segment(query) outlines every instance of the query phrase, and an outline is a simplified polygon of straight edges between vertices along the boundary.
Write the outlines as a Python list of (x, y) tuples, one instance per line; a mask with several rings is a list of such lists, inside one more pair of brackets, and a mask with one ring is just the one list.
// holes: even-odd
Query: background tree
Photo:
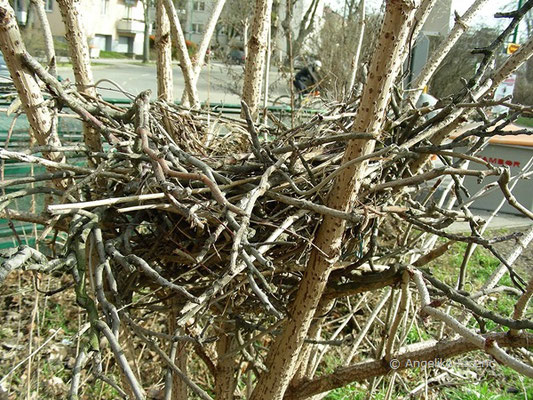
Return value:
[(257, 117), (261, 93), (261, 88), (265, 66), (266, 53), (269, 27), (272, 8), (272, 0), (257, 0), (255, 5), (254, 16), (250, 30), (250, 37), (247, 44), (247, 56), (245, 66), (242, 99), (249, 107), (251, 116), (255, 119)]
[[(442, 63), (433, 76), (429, 84), (429, 92), (438, 98), (444, 98), (453, 94), (460, 90), (464, 84), (458, 77), (468, 80), (475, 72), (476, 65), (479, 59), (478, 57), (464, 57), (465, 54), (469, 54), (474, 48), (481, 48), (485, 47), (489, 44), (498, 36), (498, 32), (494, 28), (484, 27), (483, 28), (470, 32), (465, 33), (462, 39), (456, 43), (444, 59)], [(501, 62), (502, 58), (500, 54), (497, 55)]]
[(149, 62), (150, 56), (150, 35), (152, 28), (153, 22), (155, 22), (150, 19), (152, 18), (150, 13), (151, 9), (155, 9), (155, 2), (152, 0), (143, 0), (144, 16), (144, 31), (143, 54), (143, 62), (145, 63)]
[[(69, 51), (76, 83), (79, 92), (94, 98), (96, 95), (96, 91), (90, 62), (89, 47), (85, 30), (80, 20), (81, 4), (80, 0), (57, 0), (59, 5), (66, 32), (65, 37), (69, 46)], [(91, 125), (85, 123), (84, 128), (84, 141), (92, 151), (101, 151), (102, 145), (100, 135)]]
[[(318, 39), (311, 44), (312, 48), (322, 63), (322, 80), (321, 85), (332, 98), (341, 99), (345, 93), (347, 84), (351, 79), (353, 57), (361, 36), (353, 33), (358, 33), (361, 22), (355, 9), (344, 18), (342, 14), (327, 8), (324, 17), (324, 23), (320, 31)], [(359, 58), (359, 67), (368, 64), (371, 55), (375, 46), (376, 36), (369, 33), (363, 36), (363, 41), (361, 47), (361, 54)], [(379, 14), (368, 13), (365, 18), (366, 32), (374, 32), (379, 29), (382, 18)], [(356, 84), (362, 82), (364, 76), (359, 74)]]

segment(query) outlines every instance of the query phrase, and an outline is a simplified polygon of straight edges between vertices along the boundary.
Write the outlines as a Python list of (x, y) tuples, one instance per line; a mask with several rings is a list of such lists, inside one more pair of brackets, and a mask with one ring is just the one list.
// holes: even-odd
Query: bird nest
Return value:
[[(47, 166), (48, 173), (4, 182), (4, 188), (31, 182), (37, 185), (3, 197), (4, 208), (15, 198), (43, 193), (55, 196), (47, 203), (45, 216), (11, 210), (8, 217), (44, 224), (41, 238), (49, 249), (46, 255), (24, 246), (1, 265), (0, 283), (9, 271), (21, 267), (50, 272), (67, 271), (71, 274), (78, 305), (86, 310), (90, 323), (85, 347), (78, 359), (81, 366), (88, 351), (98, 349), (101, 334), (114, 344), (124, 321), (143, 341), (147, 336), (172, 340), (165, 326), (149, 330), (141, 324), (146, 315), (154, 312), (172, 315), (171, 332), (185, 332), (196, 345), (206, 342), (212, 315), (239, 323), (239, 331), (272, 331), (280, 320), (290, 317), (291, 305), (313, 249), (318, 249), (314, 239), (324, 217), (335, 217), (344, 227), (333, 269), (327, 280), (321, 306), (331, 306), (332, 300), (401, 283), (403, 269), (414, 259), (418, 268), (428, 263), (450, 247), (422, 246), (423, 233), (486, 247), (508, 266), (513, 281), (520, 287), (525, 282), (493, 247), (494, 242), (518, 237), (514, 234), (488, 240), (478, 233), (483, 221), (472, 215), (466, 205), (457, 210), (442, 207), (436, 189), (445, 175), (455, 179), (452, 193), (460, 199), (466, 192), (459, 178), (466, 175), (478, 177), (497, 176), (505, 190), (509, 173), (474, 156), (476, 140), (503, 123), (498, 119), (466, 132), (453, 142), (439, 147), (421, 140), (407, 145), (419, 127), (427, 127), (426, 115), (435, 109), (430, 107), (396, 116), (391, 113), (381, 136), (352, 131), (357, 103), (329, 105), (322, 113), (308, 115), (302, 124), (290, 128), (288, 120), (270, 114), (270, 126), (253, 123), (246, 104), (242, 104), (246, 119), (229, 118), (215, 113), (186, 110), (161, 101), (150, 102), (150, 92), (141, 93), (128, 109), (117, 108), (98, 99), (85, 97), (83, 106), (75, 105), (67, 92), (57, 96), (105, 138), (105, 145), (95, 150), (86, 145), (50, 145), (23, 151), (0, 150), (0, 158)], [(340, 173), (352, 164), (365, 164), (358, 196), (348, 211), (328, 207), (328, 193)], [(348, 141), (376, 141), (374, 151), (349, 160), (343, 159)], [(451, 234), (444, 229), (453, 222), (462, 220), (470, 223), (471, 235)], [(411, 166), (428, 164), (430, 154), (439, 154), (443, 165), (411, 171)], [(483, 165), (482, 170), (460, 168), (465, 159)], [(463, 298), (432, 281), (442, 291), (466, 305)], [(472, 152), (453, 152), (454, 147), (474, 145)], [(62, 162), (47, 161), (51, 154), (64, 154)], [(119, 350), (114, 353), (121, 363)], [(130, 367), (122, 361), (124, 371)]]

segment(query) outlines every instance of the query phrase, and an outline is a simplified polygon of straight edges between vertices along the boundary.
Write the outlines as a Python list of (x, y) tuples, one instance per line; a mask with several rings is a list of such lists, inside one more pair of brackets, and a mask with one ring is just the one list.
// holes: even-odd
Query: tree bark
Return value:
[(45, 52), (48, 64), (48, 69), (49, 73), (55, 77), (57, 76), (56, 63), (56, 56), (55, 54), (53, 38), (48, 20), (46, 13), (44, 1), (42, 0), (30, 0), (35, 9), (44, 34), (44, 38)]
[(365, 32), (365, 24), (366, 26), (365, 17), (365, 0), (361, 0), (359, 5), (360, 9), (359, 17), (360, 23), (358, 35), (359, 35), (358, 41), (354, 57), (352, 61), (352, 71), (348, 88), (347, 93), (346, 91), (347, 96), (351, 96), (351, 93), (354, 87), (358, 68), (360, 55), (364, 36)]
[[(31, 71), (22, 63), (22, 54), (26, 51), (23, 42), (16, 20), (14, 12), (12, 8), (7, 0), (0, 0), (0, 48), (3, 54), (8, 68), (18, 94), (31, 127), (31, 132), (39, 145), (45, 145), (60, 146), (61, 144), (58, 137), (51, 131), (52, 123), (52, 119), (50, 111), (47, 107), (42, 107), (44, 100), (39, 85)], [(44, 154), (47, 159), (57, 162), (63, 162), (64, 158), (63, 153), (49, 152)]]
[(236, 341), (234, 335), (230, 332), (234, 329), (234, 325), (227, 322), (221, 324), (221, 332), (219, 336), (219, 339), (216, 344), (217, 358), (218, 358), (215, 373), (215, 400), (234, 400), (234, 394), (237, 383), (236, 374), (238, 366), (234, 356), (227, 357), (227, 353), (228, 353), (234, 350)]
[[(80, 6), (81, 4), (79, 0), (57, 0), (66, 30), (65, 37), (69, 45), (69, 49), (76, 86), (79, 92), (84, 93), (90, 96), (96, 96), (96, 92), (90, 63), (89, 50), (87, 39), (80, 17)], [(90, 151), (98, 152), (102, 150), (102, 145), (99, 132), (85, 122), (83, 130), (84, 136), (84, 141)]]
[(199, 108), (200, 104), (197, 91), (193, 81), (194, 73), (190, 57), (189, 57), (184, 35), (172, 0), (164, 0), (164, 5), (170, 22), (172, 33), (172, 38), (177, 47), (180, 64), (184, 79), (187, 95), (190, 100), (190, 104), (182, 104), (185, 106), (189, 106), (194, 109)]
[[(218, 21), (224, 6), (226, 0), (218, 0), (217, 2), (211, 11), (211, 16), (209, 20), (197, 53), (193, 63), (193, 84), (196, 89), (197, 83), (203, 66), (205, 62), (206, 54)], [(187, 96), (187, 92), (185, 89), (182, 96), (182, 101), (185, 101), (185, 97)]]
[(150, 6), (151, 0), (143, 0), (144, 12), (144, 30), (143, 53), (143, 63), (148, 63), (150, 59), (150, 33), (151, 27), (150, 14), (149, 9), (150, 11)]
[(299, 27), (298, 35), (296, 39), (293, 44), (293, 54), (299, 54), (304, 42), (308, 35), (312, 32), (315, 20), (317, 10), (320, 0), (312, 0), (312, 1), (303, 17)]
[[(268, 29), (270, 22), (272, 4), (272, 0), (256, 0), (256, 4), (251, 28), (251, 32), (249, 40), (247, 44), (247, 56), (245, 66), (244, 79), (242, 97), (243, 101), (248, 105), (253, 119), (257, 118), (261, 92), (262, 81), (267, 43)], [(244, 110), (241, 115), (244, 117)]]
[(173, 91), (172, 58), (172, 48), (170, 26), (169, 19), (163, 3), (165, 0), (157, 0), (156, 7), (156, 24), (157, 28), (156, 33), (157, 63), (157, 78), (158, 98), (167, 102), (173, 102), (174, 98)]
[[(369, 360), (336, 370), (334, 373), (319, 377), (308, 382), (303, 382), (290, 390), (284, 398), (286, 400), (302, 400), (314, 395), (332, 390), (349, 384), (353, 382), (361, 382), (371, 378), (385, 375), (393, 370), (390, 365), (382, 360)], [(477, 346), (464, 338), (438, 342), (432, 341), (409, 346), (401, 351), (396, 357), (398, 367), (394, 371), (400, 371), (412, 367), (414, 362), (431, 361), (438, 360), (443, 363), (446, 359), (477, 350)], [(492, 340), (502, 347), (519, 348), (527, 344), (532, 339), (532, 334), (523, 334), (515, 338), (505, 333), (491, 333), (483, 336), (486, 338)]]
[[(166, 377), (164, 400), (170, 400), (175, 399), (184, 400), (188, 399), (188, 386), (181, 378), (170, 369), (168, 369)], [(187, 343), (183, 342), (175, 342), (171, 344), (170, 358), (183, 373), (187, 374), (188, 354), (189, 349)], [(179, 332), (176, 322), (179, 311), (179, 307), (176, 298), (172, 298), (168, 303), (171, 310), (168, 317), (169, 335), (177, 335)]]
[[(252, 400), (266, 399), (281, 400), (289, 382), (295, 371), (297, 360), (313, 316), (323, 292), (329, 275), (338, 258), (346, 222), (337, 218), (326, 216), (319, 227), (305, 272), (290, 312), (290, 316), (281, 335), (277, 337), (271, 348), (266, 361), (268, 372), (261, 376), (252, 396)], [(400, 70), (402, 52), (407, 44), (416, 2), (409, 0), (388, 0), (387, 6), (378, 44), (372, 60), (367, 81), (353, 127), (353, 132), (367, 132), (378, 136), (383, 123), (392, 85)], [(327, 206), (346, 212), (352, 208), (360, 187), (366, 168), (366, 163), (346, 167), (335, 181), (328, 197)], [(344, 164), (374, 150), (374, 141), (364, 140), (351, 140), (348, 145), (341, 164)]]

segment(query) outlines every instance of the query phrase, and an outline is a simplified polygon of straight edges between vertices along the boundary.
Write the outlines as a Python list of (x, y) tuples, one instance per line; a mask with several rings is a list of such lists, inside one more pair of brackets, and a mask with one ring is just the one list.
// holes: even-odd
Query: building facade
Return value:
[[(82, 23), (90, 45), (92, 49), (111, 51), (129, 54), (142, 54), (144, 37), (144, 8), (142, 0), (85, 0), (80, 2), (80, 12)], [(53, 37), (59, 40), (64, 40), (65, 31), (58, 4), (55, 0), (46, 0), (46, 9)], [(18, 0), (13, 3), (19, 24), (23, 25), (27, 22), (28, 16), (27, 1)]]
[[(139, 55), (143, 54), (144, 32), (145, 24), (144, 5), (142, 0), (84, 0), (79, 2), (82, 23), (92, 50), (93, 55), (102, 50)], [(204, 32), (217, 0), (175, 0), (176, 8), (185, 37), (188, 41), (199, 44), (203, 37)], [(57, 0), (45, 0), (46, 9), (53, 37), (63, 41), (65, 32)], [(298, 36), (299, 22), (314, 0), (301, 0), (294, 5), (292, 23), (293, 37)], [(31, 10), (28, 9), (30, 2), (26, 0), (14, 0), (13, 4), (19, 24), (24, 25), (30, 20)], [(280, 59), (286, 57), (286, 40), (282, 29), (278, 29), (278, 36), (273, 38), (273, 54), (279, 54)], [(216, 40), (219, 45), (231, 47), (235, 45), (228, 42), (224, 29), (218, 29)], [(315, 29), (321, 25), (323, 10), (322, 2), (320, 2), (315, 21)], [(280, 4), (277, 22), (278, 26), (285, 17), (285, 6), (284, 2)], [(149, 13), (149, 23), (151, 27), (156, 15), (153, 5)], [(244, 47), (244, 37), (239, 37), (240, 42), (237, 47)], [(253, 16), (249, 15), (249, 24)]]

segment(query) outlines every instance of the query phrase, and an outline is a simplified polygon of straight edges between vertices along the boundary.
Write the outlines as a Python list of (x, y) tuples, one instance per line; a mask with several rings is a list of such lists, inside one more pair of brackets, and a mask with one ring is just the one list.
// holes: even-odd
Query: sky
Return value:
[[(490, 0), (486, 6), (481, 10), (479, 14), (476, 18), (476, 23), (482, 23), (489, 24), (491, 20), (494, 21), (499, 21), (493, 18), (493, 17), (496, 12), (504, 11), (505, 6), (511, 3), (511, 1), (505, 0)], [(474, 1), (475, 0), (453, 0), (452, 7), (461, 15), (463, 14)], [(518, 5), (518, 0), (517, 0), (515, 5)]]

